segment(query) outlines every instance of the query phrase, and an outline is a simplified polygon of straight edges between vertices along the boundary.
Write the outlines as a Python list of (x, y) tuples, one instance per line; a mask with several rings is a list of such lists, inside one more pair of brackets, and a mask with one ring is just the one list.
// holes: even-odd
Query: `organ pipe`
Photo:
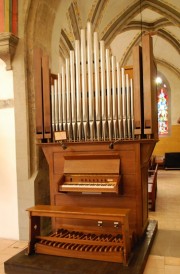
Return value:
[(58, 79), (53, 81), (51, 88), (51, 103), (52, 131), (66, 131), (68, 141), (103, 141), (121, 139), (130, 139), (134, 138), (134, 128), (133, 89), (133, 81), (126, 73), (124, 68), (120, 68), (115, 56), (111, 56), (109, 49), (105, 49), (104, 41), (99, 41), (97, 32), (92, 33), (92, 26), (88, 21), (87, 30), (81, 29), (81, 39), (75, 41), (75, 49), (70, 51), (70, 56), (66, 59), (65, 66), (61, 68)]

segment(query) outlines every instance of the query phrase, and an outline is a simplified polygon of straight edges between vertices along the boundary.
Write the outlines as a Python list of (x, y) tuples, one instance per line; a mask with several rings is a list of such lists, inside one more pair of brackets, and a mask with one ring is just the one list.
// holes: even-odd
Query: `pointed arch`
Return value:
[(69, 21), (71, 26), (70, 26), (72, 30), (74, 38), (74, 39), (79, 40), (80, 38), (80, 27), (79, 23), (80, 19), (77, 12), (76, 13), (77, 9), (77, 2), (75, 1), (73, 2), (72, 2), (68, 9), (68, 13)]
[(106, 6), (109, 1), (110, 0), (98, 0), (94, 6), (93, 5), (90, 13), (90, 14), (88, 18), (88, 22), (89, 20), (92, 24), (94, 29), (95, 30), (99, 24), (101, 19), (102, 19), (104, 11), (104, 10)]
[(163, 60), (156, 58), (156, 63), (159, 64), (160, 64), (169, 69), (179, 77), (180, 77), (180, 69), (174, 66), (169, 63), (168, 63), (164, 60)]
[(116, 36), (119, 32), (123, 31), (134, 17), (141, 12), (146, 8), (149, 8), (167, 18), (169, 22), (173, 23), (174, 25), (179, 26), (180, 24), (180, 19), (178, 11), (177, 11), (168, 5), (164, 3), (160, 2), (156, 0), (152, 1), (148, 0), (147, 0), (140, 2), (138, 1), (131, 6), (121, 15), (117, 18), (115, 18), (112, 22), (109, 27), (102, 36), (102, 41), (103, 39), (108, 47), (112, 41)]

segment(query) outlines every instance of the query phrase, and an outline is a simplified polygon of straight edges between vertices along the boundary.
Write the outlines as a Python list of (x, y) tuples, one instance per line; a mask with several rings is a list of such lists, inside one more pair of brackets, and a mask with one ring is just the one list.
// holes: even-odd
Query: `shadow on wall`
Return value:
[[(49, 169), (48, 164), (46, 160), (42, 151), (41, 149), (39, 152), (39, 168), (37, 176), (34, 182), (35, 200), (35, 205), (39, 205), (42, 204), (42, 205), (46, 204), (50, 204), (50, 193), (49, 174)], [(41, 222), (41, 224), (42, 234), (47, 235), (47, 233), (51, 232), (51, 222), (50, 218), (43, 218)]]

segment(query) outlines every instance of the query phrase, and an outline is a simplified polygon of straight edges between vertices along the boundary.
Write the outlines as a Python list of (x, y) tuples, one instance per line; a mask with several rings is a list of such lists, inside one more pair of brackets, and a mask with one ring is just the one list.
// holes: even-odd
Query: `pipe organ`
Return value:
[[(132, 250), (145, 233), (148, 222), (148, 194), (147, 190), (148, 162), (158, 138), (157, 123), (156, 90), (155, 82), (156, 68), (153, 58), (152, 39), (149, 35), (142, 36), (142, 46), (135, 46), (133, 50), (133, 66), (121, 68), (115, 57), (110, 55), (110, 50), (105, 48), (104, 40), (99, 42), (97, 32), (93, 33), (91, 24), (87, 22), (87, 29), (82, 29), (80, 40), (74, 41), (74, 50), (70, 51), (69, 56), (57, 75), (51, 74), (49, 69), (48, 58), (37, 48), (34, 53), (34, 76), (36, 96), (36, 133), (38, 144), (43, 151), (49, 165), (50, 191), (51, 203), (48, 208), (42, 206), (28, 210), (30, 215), (31, 238), (29, 244), (29, 254), (33, 252), (72, 257), (113, 261), (128, 264)], [(40, 234), (40, 223), (36, 218), (38, 230), (34, 231), (34, 216), (52, 216), (52, 235), (43, 238)]]

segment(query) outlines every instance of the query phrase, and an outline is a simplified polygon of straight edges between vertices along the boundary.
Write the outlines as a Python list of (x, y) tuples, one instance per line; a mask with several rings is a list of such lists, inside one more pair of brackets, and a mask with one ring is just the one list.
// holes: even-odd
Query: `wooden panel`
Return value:
[(134, 92), (134, 134), (137, 135), (142, 135), (143, 131), (143, 88), (142, 69), (142, 48), (139, 46), (135, 46), (133, 49), (133, 72)]
[(53, 155), (53, 173), (56, 174), (60, 174), (60, 175), (64, 173), (64, 160), (65, 160), (63, 156), (64, 156), (64, 153), (62, 152), (54, 152)]
[(121, 174), (135, 174), (135, 168), (136, 170), (135, 161), (135, 151), (131, 150), (129, 150), (127, 154), (127, 151), (120, 151), (119, 153), (121, 161)]
[(43, 109), (44, 121), (44, 138), (51, 138), (51, 115), (50, 98), (50, 79), (49, 64), (49, 60), (48, 56), (42, 56), (42, 63), (43, 81), (43, 103), (44, 111)]
[(132, 79), (133, 79), (133, 67), (131, 66), (126, 66), (125, 68), (124, 66), (125, 72), (125, 74), (128, 74), (129, 78)]
[(12, 3), (12, 34), (13, 32), (16, 36), (18, 33), (18, 0), (13, 0)]
[(4, 32), (5, 30), (5, 24), (4, 9), (4, 1), (0, 1), (0, 32)]
[[(104, 142), (94, 143), (89, 144), (85, 143), (67, 143), (67, 149), (63, 150), (59, 144), (42, 144), (42, 147), (48, 161), (50, 169), (50, 186), (51, 204), (60, 205), (82, 206), (93, 207), (91, 206), (100, 207), (128, 208), (132, 210), (132, 214), (130, 214), (130, 224), (131, 230), (134, 229), (135, 234), (137, 237), (141, 237), (146, 227), (148, 218), (148, 209), (146, 203), (145, 193), (147, 192), (147, 179), (145, 175), (148, 168), (148, 160), (150, 157), (156, 141), (152, 140), (137, 140), (135, 141), (123, 141), (115, 145), (114, 149), (110, 149), (108, 144)], [(99, 155), (109, 155), (111, 158), (115, 155), (119, 155), (121, 164), (120, 168), (121, 180), (124, 187), (124, 191), (123, 195), (111, 194), (110, 193), (95, 195), (97, 194), (82, 194), (58, 193), (58, 183), (60, 178), (64, 171), (64, 159), (72, 156), (72, 153), (75, 158), (80, 155), (84, 155), (89, 154), (91, 158)], [(55, 221), (54, 225), (56, 225)]]
[(147, 177), (148, 177), (147, 169), (145, 168), (143, 168), (141, 172), (142, 176), (142, 223), (145, 224), (146, 224), (148, 217), (148, 189), (147, 183), (148, 179)]
[(35, 49), (34, 52), (34, 69), (35, 73), (34, 74), (35, 92), (36, 113), (36, 135), (38, 139), (42, 139), (44, 138), (43, 134), (44, 130), (43, 121), (43, 102), (42, 79), (42, 74), (41, 65), (42, 51), (39, 49)]
[[(105, 150), (103, 144), (97, 151), (96, 146), (91, 146), (91, 152), (93, 156), (93, 157), (99, 154), (100, 153), (107, 155), (110, 157), (113, 155), (117, 155), (118, 154), (120, 158), (120, 161), (122, 158), (122, 164), (120, 168), (120, 173), (127, 174), (135, 174), (136, 165), (135, 164), (136, 157), (135, 156), (135, 150), (134, 152), (131, 143), (130, 146), (131, 150), (129, 152), (125, 143), (122, 147), (122, 143), (119, 149), (119, 147), (118, 146), (118, 150), (110, 151), (112, 150)], [(69, 146), (69, 151), (63, 151), (59, 146), (59, 152), (54, 152), (53, 155), (53, 170), (54, 174), (62, 174), (64, 170), (64, 156), (65, 158), (72, 153), (70, 151), (70, 147)], [(81, 155), (85, 155), (80, 144), (80, 151), (73, 152), (76, 154)], [(73, 144), (73, 150), (75, 149)], [(125, 150), (122, 149), (123, 146)], [(88, 147), (85, 148), (84, 146), (84, 150)], [(58, 145), (55, 146), (58, 147)]]
[(153, 134), (153, 138), (158, 138), (157, 119), (157, 101), (156, 88), (156, 84), (155, 80), (157, 75), (156, 67), (153, 58), (153, 52), (152, 37), (148, 34), (149, 35), (144, 35), (142, 38), (143, 60), (143, 79), (144, 101), (144, 134)]
[[(116, 163), (116, 161), (112, 160), (115, 162), (114, 169), (112, 164), (110, 163), (109, 164), (108, 171), (105, 171), (105, 173), (109, 172), (109, 173), (118, 171), (117, 170), (117, 169), (120, 170), (120, 174), (129, 173), (135, 173), (135, 164), (134, 166), (135, 158), (135, 152), (132, 150), (126, 151), (126, 145), (125, 147), (125, 151), (115, 151), (105, 150), (103, 149), (98, 151), (93, 149), (92, 147), (91, 152), (91, 154), (88, 153), (89, 157), (99, 157), (99, 152), (104, 157), (109, 157), (111, 162), (112, 158), (120, 158), (120, 162), (121, 163)], [(63, 151), (59, 153), (58, 152), (53, 154), (53, 158), (54, 166), (53, 166), (55, 175), (56, 174), (61, 174), (65, 172), (64, 170), (65, 166), (64, 167), (65, 157), (71, 157), (72, 152), (65, 152)], [(87, 154), (86, 154), (82, 151), (76, 152), (76, 156), (78, 152), (79, 157), (86, 157)], [(81, 161), (81, 166), (80, 164), (78, 168), (77, 166), (77, 170), (82, 169), (82, 171), (84, 167), (80, 167), (87, 163), (85, 161), (84, 164), (82, 159)], [(99, 170), (103, 169), (104, 171), (104, 167), (99, 164), (97, 168), (97, 171), (102, 172)], [(68, 170), (66, 170), (66, 173), (71, 172)], [(121, 160), (122, 158), (123, 160), (122, 162)], [(119, 169), (119, 165), (120, 165), (120, 169)], [(77, 173), (77, 171), (74, 172)]]
[(128, 175), (123, 175), (123, 179), (122, 177), (123, 183), (123, 196), (133, 196), (133, 198), (136, 194), (136, 183), (135, 174), (126, 174)]
[[(72, 194), (64, 194), (63, 193), (55, 195), (55, 204), (59, 206), (63, 205), (68, 206), (72, 205), (74, 207), (102, 207), (105, 209), (109, 207), (114, 208), (122, 208), (126, 209), (126, 208), (130, 209), (129, 218), (129, 220), (130, 230), (137, 233), (137, 227), (136, 220), (137, 216), (135, 197), (132, 200), (132, 197), (127, 197), (114, 195), (89, 195), (83, 194), (85, 195), (76, 194), (70, 195)], [(69, 226), (73, 226), (77, 224), (74, 221), (70, 220), (68, 221), (66, 218), (62, 220), (56, 219), (56, 228), (60, 227), (63, 223), (64, 222), (69, 224)], [(79, 226), (83, 226), (84, 222), (79, 221)]]
[(85, 173), (92, 174), (90, 173), (95, 174), (119, 174), (120, 168), (120, 159), (107, 159), (109, 158), (103, 159), (99, 159), (93, 158), (95, 159), (89, 159), (73, 160), (69, 160), (65, 159), (64, 168), (64, 173), (85, 174)]

